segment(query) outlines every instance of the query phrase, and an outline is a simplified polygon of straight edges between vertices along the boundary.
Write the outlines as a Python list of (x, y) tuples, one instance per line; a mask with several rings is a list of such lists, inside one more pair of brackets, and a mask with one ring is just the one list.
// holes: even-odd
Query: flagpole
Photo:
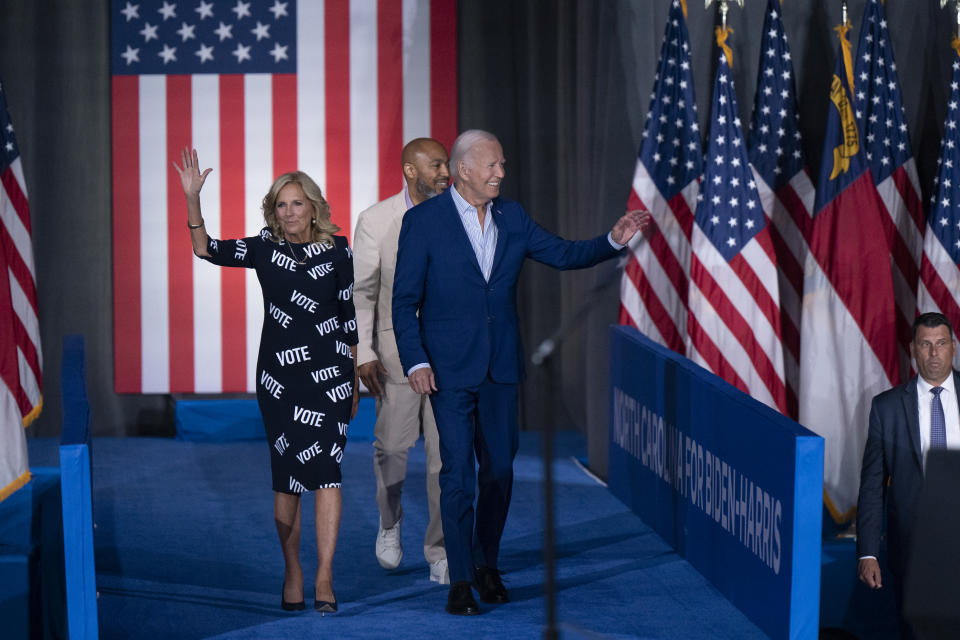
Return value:
[[(956, 4), (955, 5), (956, 22), (957, 28), (956, 37), (960, 39), (960, 0), (952, 0)], [(940, 0), (941, 9), (945, 8), (951, 1), (951, 0), (944, 0)]]
[[(727, 28), (727, 17), (729, 10), (729, 3), (734, 0), (717, 0), (720, 8), (721, 20), (721, 27), (725, 32)], [(705, 9), (709, 8), (713, 0), (705, 0)], [(735, 0), (741, 9), (743, 8), (744, 4), (743, 0)], [(948, 0), (941, 0), (944, 1)]]

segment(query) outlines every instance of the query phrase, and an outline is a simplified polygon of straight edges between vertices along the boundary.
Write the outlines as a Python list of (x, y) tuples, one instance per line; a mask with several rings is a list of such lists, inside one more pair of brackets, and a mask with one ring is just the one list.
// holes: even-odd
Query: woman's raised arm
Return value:
[(208, 256), (207, 248), (208, 238), (201, 212), (199, 195), (206, 178), (213, 168), (209, 168), (200, 173), (199, 168), (198, 155), (196, 150), (185, 147), (182, 151), (182, 167), (173, 161), (173, 165), (179, 174), (187, 203), (188, 209), (188, 226), (194, 253), (199, 257)]

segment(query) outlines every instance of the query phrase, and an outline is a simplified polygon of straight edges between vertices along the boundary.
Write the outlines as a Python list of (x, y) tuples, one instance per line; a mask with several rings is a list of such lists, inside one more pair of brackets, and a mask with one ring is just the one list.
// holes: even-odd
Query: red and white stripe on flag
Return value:
[(0, 82), (0, 501), (29, 480), (24, 428), (39, 415), (42, 407), (42, 362), (38, 316), (38, 304), (33, 256), (30, 213), (23, 171), (13, 127), (7, 109), (3, 86)]
[(651, 339), (681, 354), (686, 350), (687, 295), (690, 254), (690, 239), (702, 160), (689, 51), (689, 39), (681, 3), (674, 0), (668, 19), (652, 96), (627, 208), (649, 210), (652, 215), (651, 228), (633, 242), (621, 284), (620, 323), (634, 326)]
[[(296, 3), (252, 3), (266, 17), (243, 16), (235, 3), (212, 3), (210, 20), (186, 10), (171, 18), (167, 42), (164, 9), (113, 1), (113, 173), (115, 389), (119, 392), (160, 393), (254, 392), (254, 376), (263, 312), (262, 298), (254, 272), (219, 268), (195, 259), (190, 249), (183, 195), (171, 165), (185, 145), (197, 147), (202, 167), (214, 167), (203, 189), (202, 205), (207, 231), (214, 238), (254, 236), (264, 224), (259, 203), (276, 176), (299, 168), (317, 181), (330, 204), (334, 222), (349, 236), (358, 212), (401, 189), (400, 154), (405, 140), (429, 135), (449, 147), (456, 135), (456, 0), (320, 0)], [(205, 73), (202, 69), (172, 74), (184, 60), (211, 57), (239, 64), (244, 55), (256, 57), (258, 43), (278, 63), (295, 50), (296, 68), (286, 73)], [(182, 35), (181, 22), (199, 31), (214, 20), (224, 23), (206, 42)], [(295, 46), (281, 42), (278, 35), (285, 19), (295, 20)], [(161, 58), (170, 67), (130, 73), (143, 60), (157, 67)]]
[(909, 346), (912, 340), (911, 327), (917, 312), (917, 295), (923, 240), (924, 216), (916, 167), (912, 155), (892, 46), (883, 5), (879, 0), (869, 0), (864, 11), (854, 73), (854, 104), (868, 163), (886, 213), (881, 219), (889, 246), (891, 270), (897, 307), (897, 331), (899, 346), (900, 378), (904, 380), (911, 376), (911, 358)]
[(798, 402), (801, 314), (804, 270), (814, 203), (815, 190), (806, 168), (798, 123), (798, 115), (792, 59), (778, 1), (768, 0), (763, 32), (757, 88), (749, 142), (749, 155), (761, 202), (770, 224), (770, 233), (775, 251), (778, 272), (785, 373), (787, 392), (788, 415), (796, 419), (798, 412)]
[(727, 57), (720, 53), (715, 82), (705, 169), (693, 230), (690, 275), (688, 330), (688, 357), (756, 399), (784, 413), (788, 413), (784, 365), (776, 255), (752, 171), (739, 118), (732, 74)]
[[(950, 320), (955, 332), (960, 328), (960, 207), (955, 206), (960, 200), (960, 46), (953, 61), (951, 91), (935, 181), (935, 192), (932, 197), (931, 212), (926, 226), (921, 267), (921, 280), (918, 290), (918, 309), (920, 313), (935, 311), (942, 313)], [(960, 367), (960, 352), (954, 356), (954, 368)]]

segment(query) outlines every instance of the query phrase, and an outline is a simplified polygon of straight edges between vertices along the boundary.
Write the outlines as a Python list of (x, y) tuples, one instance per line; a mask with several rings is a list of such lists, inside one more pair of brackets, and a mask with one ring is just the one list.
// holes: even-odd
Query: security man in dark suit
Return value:
[[(857, 516), (858, 579), (873, 589), (882, 588), (883, 580), (878, 560), (885, 502), (887, 513), (887, 553), (898, 605), (902, 610), (904, 580), (908, 563), (908, 552), (915, 519), (915, 512), (923, 482), (926, 457), (931, 448), (960, 448), (960, 408), (956, 394), (960, 388), (960, 376), (952, 367), (955, 350), (955, 340), (949, 320), (941, 313), (924, 313), (914, 321), (911, 353), (916, 362), (918, 376), (873, 398), (869, 421), (869, 429), (862, 465)], [(902, 637), (913, 637), (908, 626), (901, 622)]]

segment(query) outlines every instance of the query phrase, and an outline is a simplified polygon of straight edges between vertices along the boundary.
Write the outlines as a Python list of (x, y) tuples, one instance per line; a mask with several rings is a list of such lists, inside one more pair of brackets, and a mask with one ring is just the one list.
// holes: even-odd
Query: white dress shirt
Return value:
[(492, 215), (492, 201), (487, 202), (485, 211), (484, 224), (482, 229), (479, 220), (479, 212), (477, 208), (467, 202), (459, 193), (455, 185), (451, 188), (452, 198), (472, 247), (485, 280), (489, 282), (498, 238), (498, 229)]
[[(947, 448), (954, 449), (960, 448), (960, 411), (953, 373), (940, 385), (943, 389), (940, 396), (945, 418)], [(920, 436), (922, 458), (925, 466), (930, 443), (930, 426), (931, 404), (934, 396), (931, 392), (933, 385), (924, 380), (922, 376), (917, 376), (918, 405)]]

